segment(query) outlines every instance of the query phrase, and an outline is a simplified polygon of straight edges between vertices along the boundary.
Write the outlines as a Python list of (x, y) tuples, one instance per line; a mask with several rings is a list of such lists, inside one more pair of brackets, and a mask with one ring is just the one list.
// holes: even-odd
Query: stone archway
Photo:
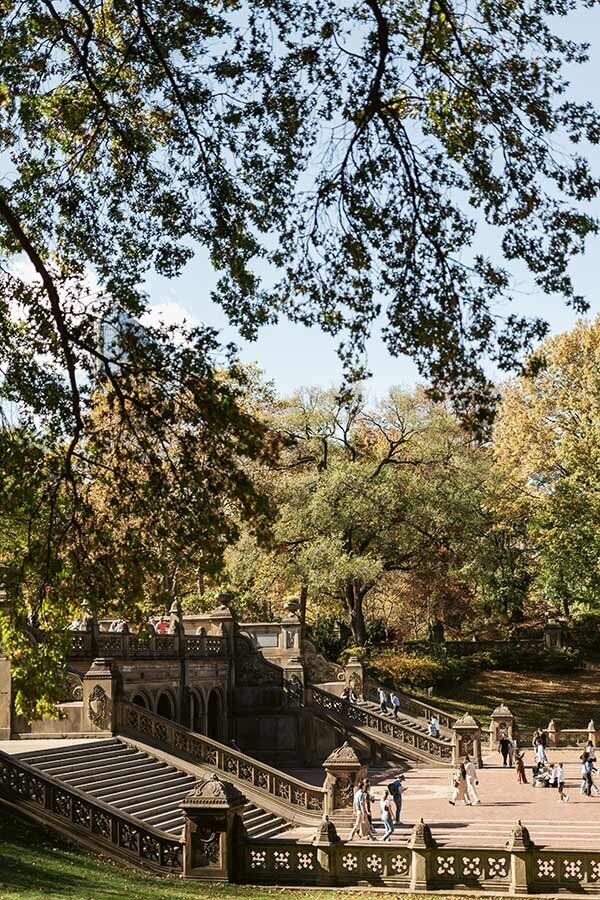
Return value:
[(223, 736), (223, 724), (222, 720), (223, 714), (223, 708), (222, 695), (217, 689), (213, 688), (210, 693), (208, 698), (206, 718), (207, 726), (206, 730), (208, 736), (215, 740), (221, 740)]
[(133, 697), (131, 702), (136, 705), (145, 709), (150, 709), (150, 704), (146, 695), (142, 693), (136, 693)]
[(189, 707), (189, 716), (190, 726), (193, 731), (200, 733), (205, 733), (206, 725), (206, 714), (204, 696), (200, 690), (193, 690), (190, 692)]
[(156, 710), (157, 714), (163, 717), (174, 721), (176, 718), (175, 704), (172, 696), (170, 692), (164, 691), (159, 694), (156, 705)]

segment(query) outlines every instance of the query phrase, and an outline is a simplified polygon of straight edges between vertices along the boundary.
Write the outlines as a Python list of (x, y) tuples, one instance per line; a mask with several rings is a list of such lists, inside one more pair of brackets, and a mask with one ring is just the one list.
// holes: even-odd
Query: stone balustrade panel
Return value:
[(172, 659), (182, 656), (192, 658), (225, 658), (228, 652), (226, 639), (220, 635), (209, 636), (164, 634), (132, 633), (82, 631), (71, 633), (71, 647), (69, 653), (70, 658), (93, 658)]
[(150, 826), (141, 827), (139, 822), (123, 813), (117, 813), (108, 806), (64, 785), (51, 777), (37, 772), (26, 764), (0, 751), (0, 792), (10, 801), (16, 802), (19, 808), (27, 809), (37, 818), (51, 825), (54, 820), (76, 836), (85, 836), (110, 856), (111, 850), (118, 850), (117, 855), (127, 857), (131, 862), (178, 875), (183, 871), (182, 844)]
[[(400, 709), (412, 716), (429, 720), (434, 716), (438, 718), (441, 728), (451, 729), (457, 717), (423, 701), (417, 699), (401, 692), (395, 691), (396, 695), (400, 701)], [(369, 694), (369, 698), (377, 703), (377, 686), (371, 684)]]

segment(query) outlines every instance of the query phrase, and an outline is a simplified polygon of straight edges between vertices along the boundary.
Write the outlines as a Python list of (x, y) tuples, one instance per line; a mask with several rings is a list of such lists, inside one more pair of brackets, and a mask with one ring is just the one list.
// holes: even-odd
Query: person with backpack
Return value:
[(388, 790), (395, 805), (395, 823), (400, 824), (400, 819), (402, 807), (402, 794), (406, 789), (405, 780), (405, 776), (401, 774), (398, 774), (393, 782), (388, 785)]

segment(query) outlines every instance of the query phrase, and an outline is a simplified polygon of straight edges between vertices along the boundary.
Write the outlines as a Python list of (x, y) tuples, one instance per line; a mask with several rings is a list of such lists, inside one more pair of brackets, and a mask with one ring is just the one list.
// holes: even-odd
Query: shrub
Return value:
[(373, 656), (370, 662), (370, 668), (377, 680), (398, 687), (402, 684), (407, 684), (416, 688), (425, 688), (438, 685), (448, 676), (448, 669), (445, 664), (430, 657), (411, 654), (393, 650), (387, 650)]
[(600, 613), (596, 612), (582, 612), (574, 616), (569, 626), (570, 633), (576, 645), (585, 651), (596, 653), (600, 653)]

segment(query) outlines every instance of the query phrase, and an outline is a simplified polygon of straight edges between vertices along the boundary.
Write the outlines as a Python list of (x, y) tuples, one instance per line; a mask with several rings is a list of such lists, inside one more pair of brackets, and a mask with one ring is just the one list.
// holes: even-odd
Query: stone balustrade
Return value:
[(116, 701), (116, 728), (119, 734), (127, 735), (189, 759), (206, 769), (222, 774), (242, 787), (251, 785), (258, 794), (263, 795), (265, 804), (298, 822), (313, 823), (320, 818), (325, 809), (325, 795), (324, 791), (269, 766), (243, 753), (132, 704), (122, 701)]
[(453, 752), (451, 742), (431, 737), (409, 726), (401, 724), (390, 717), (383, 716), (373, 711), (352, 703), (319, 688), (312, 686), (310, 690), (312, 694), (312, 703), (327, 712), (331, 712), (353, 724), (375, 730), (383, 737), (390, 738), (402, 745), (407, 752), (413, 751), (419, 756), (451, 764)]
[(584, 747), (591, 740), (595, 747), (600, 739), (600, 731), (596, 729), (594, 720), (590, 720), (586, 728), (580, 729), (563, 729), (555, 720), (551, 720), (547, 727), (548, 743), (549, 747)]
[(222, 635), (193, 635), (181, 633), (171, 634), (154, 634), (122, 632), (102, 632), (95, 628), (85, 631), (73, 631), (69, 656), (74, 659), (85, 659), (98, 657), (126, 659), (167, 659), (184, 657), (191, 658), (218, 658), (227, 656), (228, 650), (227, 639)]
[[(429, 720), (435, 716), (437, 717), (441, 728), (451, 730), (457, 717), (433, 705), (415, 698), (399, 691), (395, 690), (394, 692), (400, 701), (400, 709), (413, 717), (422, 718)], [(379, 686), (374, 684), (369, 684), (368, 698), (377, 703), (377, 690)]]
[(51, 776), (41, 773), (15, 757), (0, 751), (0, 796), (9, 806), (63, 832), (67, 831), (71, 837), (105, 854), (142, 867), (167, 874), (181, 874), (183, 870), (183, 845), (170, 835), (150, 826), (141, 826), (140, 822), (100, 801), (64, 784)]
[(555, 893), (562, 892), (598, 894), (600, 883), (600, 851), (543, 849), (534, 845), (525, 826), (518, 822), (507, 836), (507, 842), (497, 848), (438, 846), (428, 825), (421, 820), (414, 828), (407, 845), (376, 842), (349, 843), (340, 841), (331, 825), (320, 830), (312, 841), (276, 839), (267, 841), (246, 840), (241, 850), (239, 880), (250, 883), (317, 886), (386, 886), (405, 891), (434, 891), (467, 890), (494, 894)]

